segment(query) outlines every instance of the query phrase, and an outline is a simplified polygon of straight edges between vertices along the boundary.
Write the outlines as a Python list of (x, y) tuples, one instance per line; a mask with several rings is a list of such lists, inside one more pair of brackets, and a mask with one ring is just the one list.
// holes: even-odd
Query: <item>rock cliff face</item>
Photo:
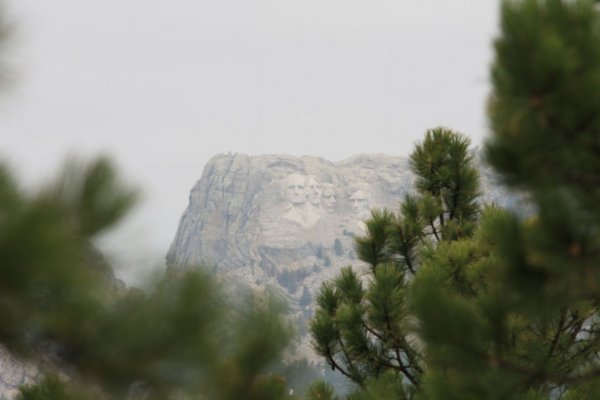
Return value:
[[(249, 156), (240, 154), (216, 155), (206, 166), (201, 178), (192, 189), (188, 206), (181, 218), (178, 230), (167, 256), (167, 265), (171, 270), (201, 265), (214, 269), (233, 283), (236, 291), (242, 286), (256, 289), (268, 287), (287, 298), (299, 318), (301, 338), (306, 331), (306, 321), (311, 311), (311, 301), (322, 282), (336, 275), (340, 268), (347, 265), (360, 266), (353, 249), (353, 238), (363, 233), (364, 226), (362, 221), (368, 217), (372, 208), (386, 208), (396, 211), (403, 197), (412, 190), (414, 178), (408, 167), (408, 159), (383, 155), (359, 155), (337, 163), (314, 157), (268, 156)], [(489, 171), (484, 170), (482, 177), (484, 201), (499, 201), (503, 195), (492, 181)], [(300, 344), (308, 348), (308, 340), (305, 334)]]
[(316, 267), (325, 267), (327, 259), (334, 264), (352, 257), (352, 237), (362, 232), (362, 221), (373, 207), (396, 207), (398, 202), (411, 187), (412, 177), (407, 171), (406, 159), (383, 156), (358, 156), (339, 163), (332, 163), (322, 159), (310, 157), (268, 156), (252, 157), (237, 154), (216, 156), (207, 165), (200, 180), (191, 191), (189, 205), (181, 219), (178, 231), (167, 257), (168, 266), (186, 266), (200, 264), (216, 266), (221, 272), (249, 266), (261, 270), (270, 276), (286, 271), (297, 271)]

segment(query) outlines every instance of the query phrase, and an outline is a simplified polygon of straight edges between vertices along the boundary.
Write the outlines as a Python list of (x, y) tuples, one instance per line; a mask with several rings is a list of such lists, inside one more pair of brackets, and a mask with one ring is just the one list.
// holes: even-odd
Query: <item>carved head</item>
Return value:
[(309, 202), (313, 205), (317, 207), (321, 207), (321, 198), (322, 192), (321, 185), (318, 179), (314, 175), (309, 175), (306, 180), (307, 194)]
[(368, 213), (370, 206), (369, 195), (366, 191), (360, 190), (356, 190), (349, 198), (351, 208), (353, 213), (359, 215), (363, 214)]
[(334, 213), (337, 205), (336, 194), (333, 184), (325, 183), (322, 187), (322, 195), (321, 200), (324, 210), (328, 213)]
[(301, 175), (296, 173), (292, 173), (284, 180), (283, 184), (283, 188), (284, 194), (286, 198), (291, 204), (296, 205), (300, 205), (305, 203), (307, 196), (306, 197), (305, 178)]

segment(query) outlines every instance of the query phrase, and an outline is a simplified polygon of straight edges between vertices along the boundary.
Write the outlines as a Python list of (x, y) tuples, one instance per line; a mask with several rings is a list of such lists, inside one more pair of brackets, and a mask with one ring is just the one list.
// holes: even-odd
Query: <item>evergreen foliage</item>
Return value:
[[(527, 194), (536, 213), (528, 219), (495, 207), (480, 208), (477, 170), (473, 167), (468, 138), (444, 128), (431, 129), (411, 154), (410, 167), (417, 176), (415, 193), (405, 197), (398, 212), (374, 209), (363, 236), (356, 239), (356, 254), (369, 266), (364, 274), (348, 268), (321, 287), (311, 328), (314, 348), (330, 366), (355, 382), (357, 389), (348, 400), (401, 399), (600, 399), (600, 320), (598, 312), (600, 281), (600, 21), (598, 6), (587, 0), (522, 0), (502, 2), (501, 36), (496, 40), (489, 113), (493, 134), (486, 146), (487, 157), (506, 184)], [(56, 181), (32, 196), (21, 191), (6, 167), (0, 167), (0, 341), (20, 357), (45, 361), (47, 376), (41, 383), (21, 389), (20, 400), (153, 398), (252, 399), (289, 399), (284, 378), (265, 373), (287, 343), (288, 333), (274, 305), (266, 301), (246, 309), (243, 317), (225, 307), (215, 283), (199, 272), (168, 276), (147, 294), (138, 291), (118, 292), (108, 271), (94, 255), (93, 239), (122, 219), (135, 200), (135, 193), (123, 187), (109, 161), (100, 159), (87, 164), (69, 164)], [(306, 394), (309, 400), (338, 399), (330, 385), (316, 381)]]
[(321, 381), (315, 381), (310, 387), (307, 394), (307, 400), (339, 400), (339, 398), (335, 395), (334, 390), (328, 383)]
[[(599, 229), (600, 125), (600, 17), (597, 5), (589, 1), (528, 0), (502, 3), (501, 37), (495, 43), (496, 59), (492, 68), (493, 91), (488, 107), (493, 134), (486, 146), (487, 157), (507, 184), (527, 193), (536, 213), (526, 220), (502, 210), (487, 210), (472, 243), (452, 244), (441, 254), (433, 256), (414, 285), (413, 302), (420, 322), (418, 333), (425, 342), (429, 370), (427, 392), (431, 399), (594, 399), (600, 397), (600, 367), (597, 356), (600, 346), (597, 284), (600, 243)], [(457, 265), (461, 265), (460, 286), (450, 282), (458, 274), (449, 274)]]
[(340, 241), (337, 237), (334, 242), (334, 249), (335, 255), (339, 257), (343, 255), (344, 251), (341, 241)]
[(411, 155), (411, 168), (417, 176), (416, 195), (407, 195), (397, 214), (387, 210), (373, 210), (371, 218), (366, 221), (366, 235), (355, 239), (357, 256), (370, 267), (367, 277), (358, 276), (351, 268), (343, 269), (337, 278), (323, 285), (317, 298), (317, 310), (311, 326), (314, 348), (332, 368), (338, 370), (368, 392), (388, 381), (396, 381), (396, 390), (404, 396), (414, 392), (420, 388), (425, 366), (419, 343), (413, 331), (414, 319), (408, 308), (408, 295), (412, 281), (420, 268), (425, 250), (435, 248), (437, 242), (448, 242), (469, 237), (472, 233), (479, 214), (478, 197), (478, 175), (469, 152), (469, 140), (462, 135), (443, 128), (429, 130)]
[[(106, 159), (99, 159), (86, 165), (70, 163), (57, 180), (38, 193), (30, 196), (20, 191), (5, 167), (0, 169), (0, 314), (0, 341), (15, 354), (41, 364), (48, 378), (34, 386), (21, 390), (21, 400), (40, 399), (124, 398), (136, 391), (148, 399), (165, 399), (175, 395), (204, 396), (213, 399), (287, 399), (285, 380), (266, 374), (267, 366), (277, 360), (290, 335), (273, 303), (265, 302), (251, 304), (240, 314), (226, 307), (214, 282), (199, 271), (168, 275), (154, 288), (146, 294), (138, 290), (120, 291), (115, 287), (113, 279), (91, 255), (93, 239), (97, 233), (109, 228), (128, 210), (135, 196), (121, 184), (114, 169)], [(67, 378), (57, 379), (55, 373)]]
[[(357, 254), (371, 267), (365, 278), (347, 268), (336, 280), (324, 284), (317, 300), (319, 306), (311, 327), (316, 352), (358, 384), (359, 390), (349, 398), (488, 399), (600, 399), (600, 335), (599, 303), (600, 219), (600, 134), (600, 17), (598, 7), (592, 1), (525, 0), (502, 2), (501, 35), (495, 44), (496, 59), (492, 68), (493, 91), (488, 108), (493, 134), (486, 146), (487, 157), (505, 183), (527, 195), (535, 212), (526, 218), (492, 206), (479, 210), (477, 199), (477, 178), (463, 137), (430, 131), (411, 155), (411, 167), (417, 175), (417, 195), (406, 197), (398, 214), (374, 210), (364, 237), (356, 238)], [(389, 387), (376, 391), (390, 381), (398, 391)]]

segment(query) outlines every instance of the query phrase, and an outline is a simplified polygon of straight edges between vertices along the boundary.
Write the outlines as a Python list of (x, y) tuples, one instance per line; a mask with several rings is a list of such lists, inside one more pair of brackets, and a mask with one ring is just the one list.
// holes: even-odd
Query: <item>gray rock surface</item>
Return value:
[(21, 360), (13, 356), (4, 346), (0, 345), (0, 400), (13, 399), (18, 394), (19, 386), (29, 384), (36, 382), (40, 375), (40, 371), (38, 367), (32, 363)]
[[(335, 276), (341, 267), (351, 265), (361, 268), (353, 250), (353, 238), (363, 233), (363, 220), (370, 216), (370, 208), (386, 208), (396, 211), (401, 201), (413, 188), (414, 177), (408, 167), (408, 159), (383, 155), (358, 155), (343, 161), (334, 163), (321, 158), (278, 155), (250, 156), (239, 154), (224, 154), (213, 157), (206, 166), (200, 179), (191, 190), (188, 207), (182, 215), (176, 235), (167, 256), (168, 269), (183, 269), (201, 265), (213, 269), (239, 289), (241, 284), (258, 291), (268, 287), (287, 299), (299, 320), (301, 353), (310, 353), (306, 331), (306, 324), (311, 312), (310, 298), (314, 297), (322, 282)], [(505, 195), (497, 186), (489, 169), (482, 168), (482, 193), (484, 202), (501, 201)]]
[(371, 207), (396, 207), (398, 202), (411, 187), (412, 179), (405, 159), (381, 155), (371, 156), (362, 155), (337, 163), (313, 157), (267, 156), (252, 157), (237, 154), (215, 156), (206, 166), (201, 178), (191, 191), (189, 205), (181, 218), (178, 230), (167, 257), (168, 267), (178, 267), (202, 264), (216, 266), (221, 272), (247, 266), (259, 268), (270, 275), (285, 270), (296, 270), (317, 265), (323, 266), (325, 255), (332, 260), (342, 257), (333, 253), (335, 239), (339, 239), (345, 249), (345, 257), (351, 253), (351, 236), (361, 232), (361, 221), (367, 216)]

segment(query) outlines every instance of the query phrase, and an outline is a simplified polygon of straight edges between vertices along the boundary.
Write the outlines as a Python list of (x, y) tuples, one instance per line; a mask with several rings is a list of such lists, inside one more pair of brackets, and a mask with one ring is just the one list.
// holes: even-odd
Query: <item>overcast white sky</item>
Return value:
[[(162, 258), (175, 234), (178, 220), (187, 203), (188, 194), (211, 155), (226, 153), (314, 155), (337, 161), (358, 153), (408, 154), (427, 128), (444, 125), (470, 135), (476, 144), (486, 135), (485, 100), (489, 90), (488, 71), (491, 58), (491, 42), (497, 30), (498, 0), (165, 0), (6, 0), (18, 33), (11, 54), (17, 76), (16, 85), (0, 105), (0, 153), (30, 185), (48, 176), (68, 154), (91, 155), (101, 153), (113, 155), (127, 178), (142, 188), (144, 197), (140, 207), (110, 243), (110, 253), (123, 259)], [(120, 266), (123, 275), (131, 274), (133, 269)]]

